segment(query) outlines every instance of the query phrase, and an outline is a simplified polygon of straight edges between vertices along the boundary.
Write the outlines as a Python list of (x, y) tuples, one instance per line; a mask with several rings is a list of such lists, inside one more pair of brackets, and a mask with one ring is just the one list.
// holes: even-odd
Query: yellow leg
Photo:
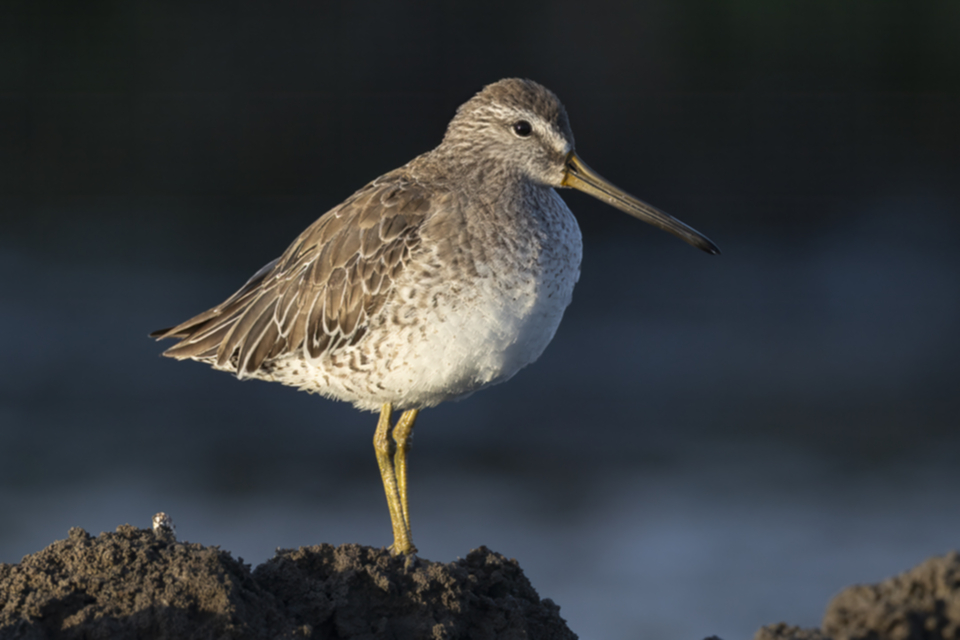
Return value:
[(403, 413), (393, 430), (393, 438), (396, 444), (396, 451), (394, 459), (394, 465), (403, 518), (407, 528), (408, 534), (412, 543), (412, 532), (408, 504), (407, 481), (407, 455), (415, 422), (419, 411), (414, 409)]
[[(416, 549), (412, 543), (409, 525), (406, 515), (406, 479), (405, 458), (401, 467), (403, 478), (403, 498), (401, 498), (394, 458), (394, 445), (390, 438), (392, 406), (388, 403), (383, 405), (374, 438), (374, 445), (389, 508), (394, 536), (394, 542), (390, 550), (396, 555), (406, 555), (416, 553)], [(417, 413), (414, 410), (409, 426), (403, 429), (408, 436)], [(403, 455), (406, 455), (407, 436), (403, 444)], [(409, 411), (403, 415), (398, 423), (403, 423)], [(401, 452), (397, 451), (397, 457)]]

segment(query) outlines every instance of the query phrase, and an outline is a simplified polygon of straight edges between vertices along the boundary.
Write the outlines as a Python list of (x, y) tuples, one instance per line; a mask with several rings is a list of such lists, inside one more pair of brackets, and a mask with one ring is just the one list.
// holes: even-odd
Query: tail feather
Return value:
[(263, 267), (229, 298), (219, 305), (191, 318), (176, 326), (154, 331), (148, 335), (158, 340), (169, 339), (177, 339), (181, 341), (163, 352), (164, 356), (180, 359), (190, 359), (205, 360), (215, 359), (224, 339), (229, 336), (237, 321), (241, 319), (251, 304), (255, 303), (261, 292), (260, 287), (279, 260), (274, 260)]

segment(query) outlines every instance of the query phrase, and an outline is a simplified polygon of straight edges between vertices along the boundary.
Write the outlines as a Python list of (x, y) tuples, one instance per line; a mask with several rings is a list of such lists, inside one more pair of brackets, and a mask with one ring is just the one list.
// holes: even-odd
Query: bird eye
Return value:
[(513, 125), (513, 130), (518, 136), (522, 137), (526, 137), (530, 135), (532, 131), (532, 126), (528, 121), (524, 120), (520, 120)]

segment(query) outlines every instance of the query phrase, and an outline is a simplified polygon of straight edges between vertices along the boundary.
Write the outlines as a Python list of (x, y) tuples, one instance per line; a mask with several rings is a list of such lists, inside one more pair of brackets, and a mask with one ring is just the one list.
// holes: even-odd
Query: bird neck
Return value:
[[(523, 191), (550, 189), (546, 186), (536, 184), (520, 171), (520, 167), (506, 162), (495, 154), (485, 153), (488, 149), (473, 147), (469, 149), (462, 149), (457, 145), (445, 141), (442, 145), (415, 160), (423, 174), (437, 177), (444, 187), (454, 191), (463, 190), (491, 205), (503, 200), (515, 200)], [(429, 166), (429, 171), (422, 171)]]

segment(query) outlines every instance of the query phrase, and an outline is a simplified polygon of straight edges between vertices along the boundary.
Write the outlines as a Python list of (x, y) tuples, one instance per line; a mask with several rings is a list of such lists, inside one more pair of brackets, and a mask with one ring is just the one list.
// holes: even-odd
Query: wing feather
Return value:
[(429, 191), (396, 172), (375, 181), (308, 227), (279, 258), (258, 271), (243, 287), (223, 303), (175, 327), (150, 334), (159, 339), (176, 338), (181, 341), (167, 350), (163, 355), (202, 360), (244, 376), (256, 375), (274, 360), (299, 351), (313, 360), (348, 344), (355, 344), (366, 334), (369, 321), (383, 305), (394, 282), (419, 245), (421, 226), (436, 208)]
[(266, 354), (270, 352), (279, 336), (279, 331), (273, 314), (278, 298), (274, 297), (267, 307), (257, 316), (255, 321), (239, 345), (239, 352), (237, 366), (238, 374), (249, 374), (258, 370), (265, 359)]
[[(241, 307), (251, 298), (256, 295), (265, 278), (276, 266), (280, 258), (270, 262), (259, 270), (236, 292), (229, 298), (218, 306), (204, 312), (174, 327), (155, 331), (148, 335), (159, 340), (170, 338), (188, 338), (195, 335), (197, 329), (205, 326), (211, 320), (222, 317), (229, 309)], [(173, 349), (181, 345), (174, 345)]]
[(220, 345), (217, 352), (217, 366), (222, 368), (232, 362), (238, 351), (242, 350), (244, 342), (251, 338), (251, 331), (257, 323), (262, 315), (268, 312), (272, 315), (274, 306), (276, 302), (276, 290), (271, 288), (263, 291), (244, 308), (239, 318), (226, 335)]

